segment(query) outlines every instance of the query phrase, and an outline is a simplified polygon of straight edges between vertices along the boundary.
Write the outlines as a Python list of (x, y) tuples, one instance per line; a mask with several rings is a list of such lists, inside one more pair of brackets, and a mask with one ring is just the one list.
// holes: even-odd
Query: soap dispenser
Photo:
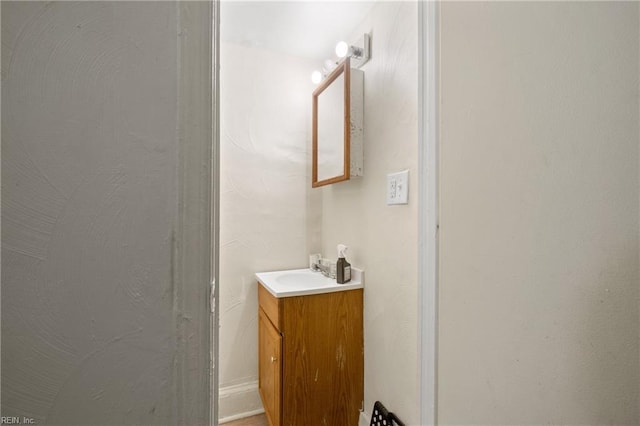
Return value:
[(337, 247), (338, 253), (338, 259), (336, 265), (337, 272), (336, 275), (336, 282), (339, 284), (345, 284), (351, 280), (351, 265), (346, 261), (345, 254), (348, 247), (340, 243)]

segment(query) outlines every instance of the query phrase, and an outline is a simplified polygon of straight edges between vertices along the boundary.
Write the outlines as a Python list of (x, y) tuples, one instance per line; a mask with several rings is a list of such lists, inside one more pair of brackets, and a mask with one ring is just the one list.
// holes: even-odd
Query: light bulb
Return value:
[(330, 59), (328, 59), (324, 61), (323, 69), (328, 73), (332, 71), (332, 70), (336, 68), (336, 63)]
[(348, 44), (344, 41), (340, 41), (336, 46), (336, 47), (335, 51), (337, 56), (341, 58), (346, 56), (348, 52), (349, 48)]
[(322, 74), (321, 72), (316, 70), (315, 72), (314, 70), (311, 76), (311, 79), (314, 84), (317, 84), (321, 82), (322, 80)]

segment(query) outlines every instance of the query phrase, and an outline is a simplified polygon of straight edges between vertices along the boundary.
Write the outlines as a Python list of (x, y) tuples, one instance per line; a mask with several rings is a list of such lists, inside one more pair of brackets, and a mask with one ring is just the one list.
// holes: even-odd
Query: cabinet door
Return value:
[(265, 411), (270, 422), (271, 426), (280, 426), (281, 402), (281, 348), (282, 338), (280, 334), (272, 324), (261, 308), (259, 310), (259, 389)]

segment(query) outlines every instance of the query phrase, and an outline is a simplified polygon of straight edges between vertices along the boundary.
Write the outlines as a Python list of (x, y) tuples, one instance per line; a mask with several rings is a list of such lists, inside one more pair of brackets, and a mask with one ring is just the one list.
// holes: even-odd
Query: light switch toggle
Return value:
[(387, 205), (404, 204), (408, 204), (408, 180), (409, 170), (399, 172), (390, 174), (387, 175)]

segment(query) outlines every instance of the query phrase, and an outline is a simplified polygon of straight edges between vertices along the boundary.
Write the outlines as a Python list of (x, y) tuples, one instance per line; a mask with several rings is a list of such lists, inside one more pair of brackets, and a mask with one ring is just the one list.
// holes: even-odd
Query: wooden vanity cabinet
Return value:
[(364, 365), (363, 318), (363, 290), (359, 289), (312, 295), (275, 298), (258, 282), (259, 313), (259, 390), (270, 426), (322, 426), (326, 425), (357, 426), (363, 402)]

